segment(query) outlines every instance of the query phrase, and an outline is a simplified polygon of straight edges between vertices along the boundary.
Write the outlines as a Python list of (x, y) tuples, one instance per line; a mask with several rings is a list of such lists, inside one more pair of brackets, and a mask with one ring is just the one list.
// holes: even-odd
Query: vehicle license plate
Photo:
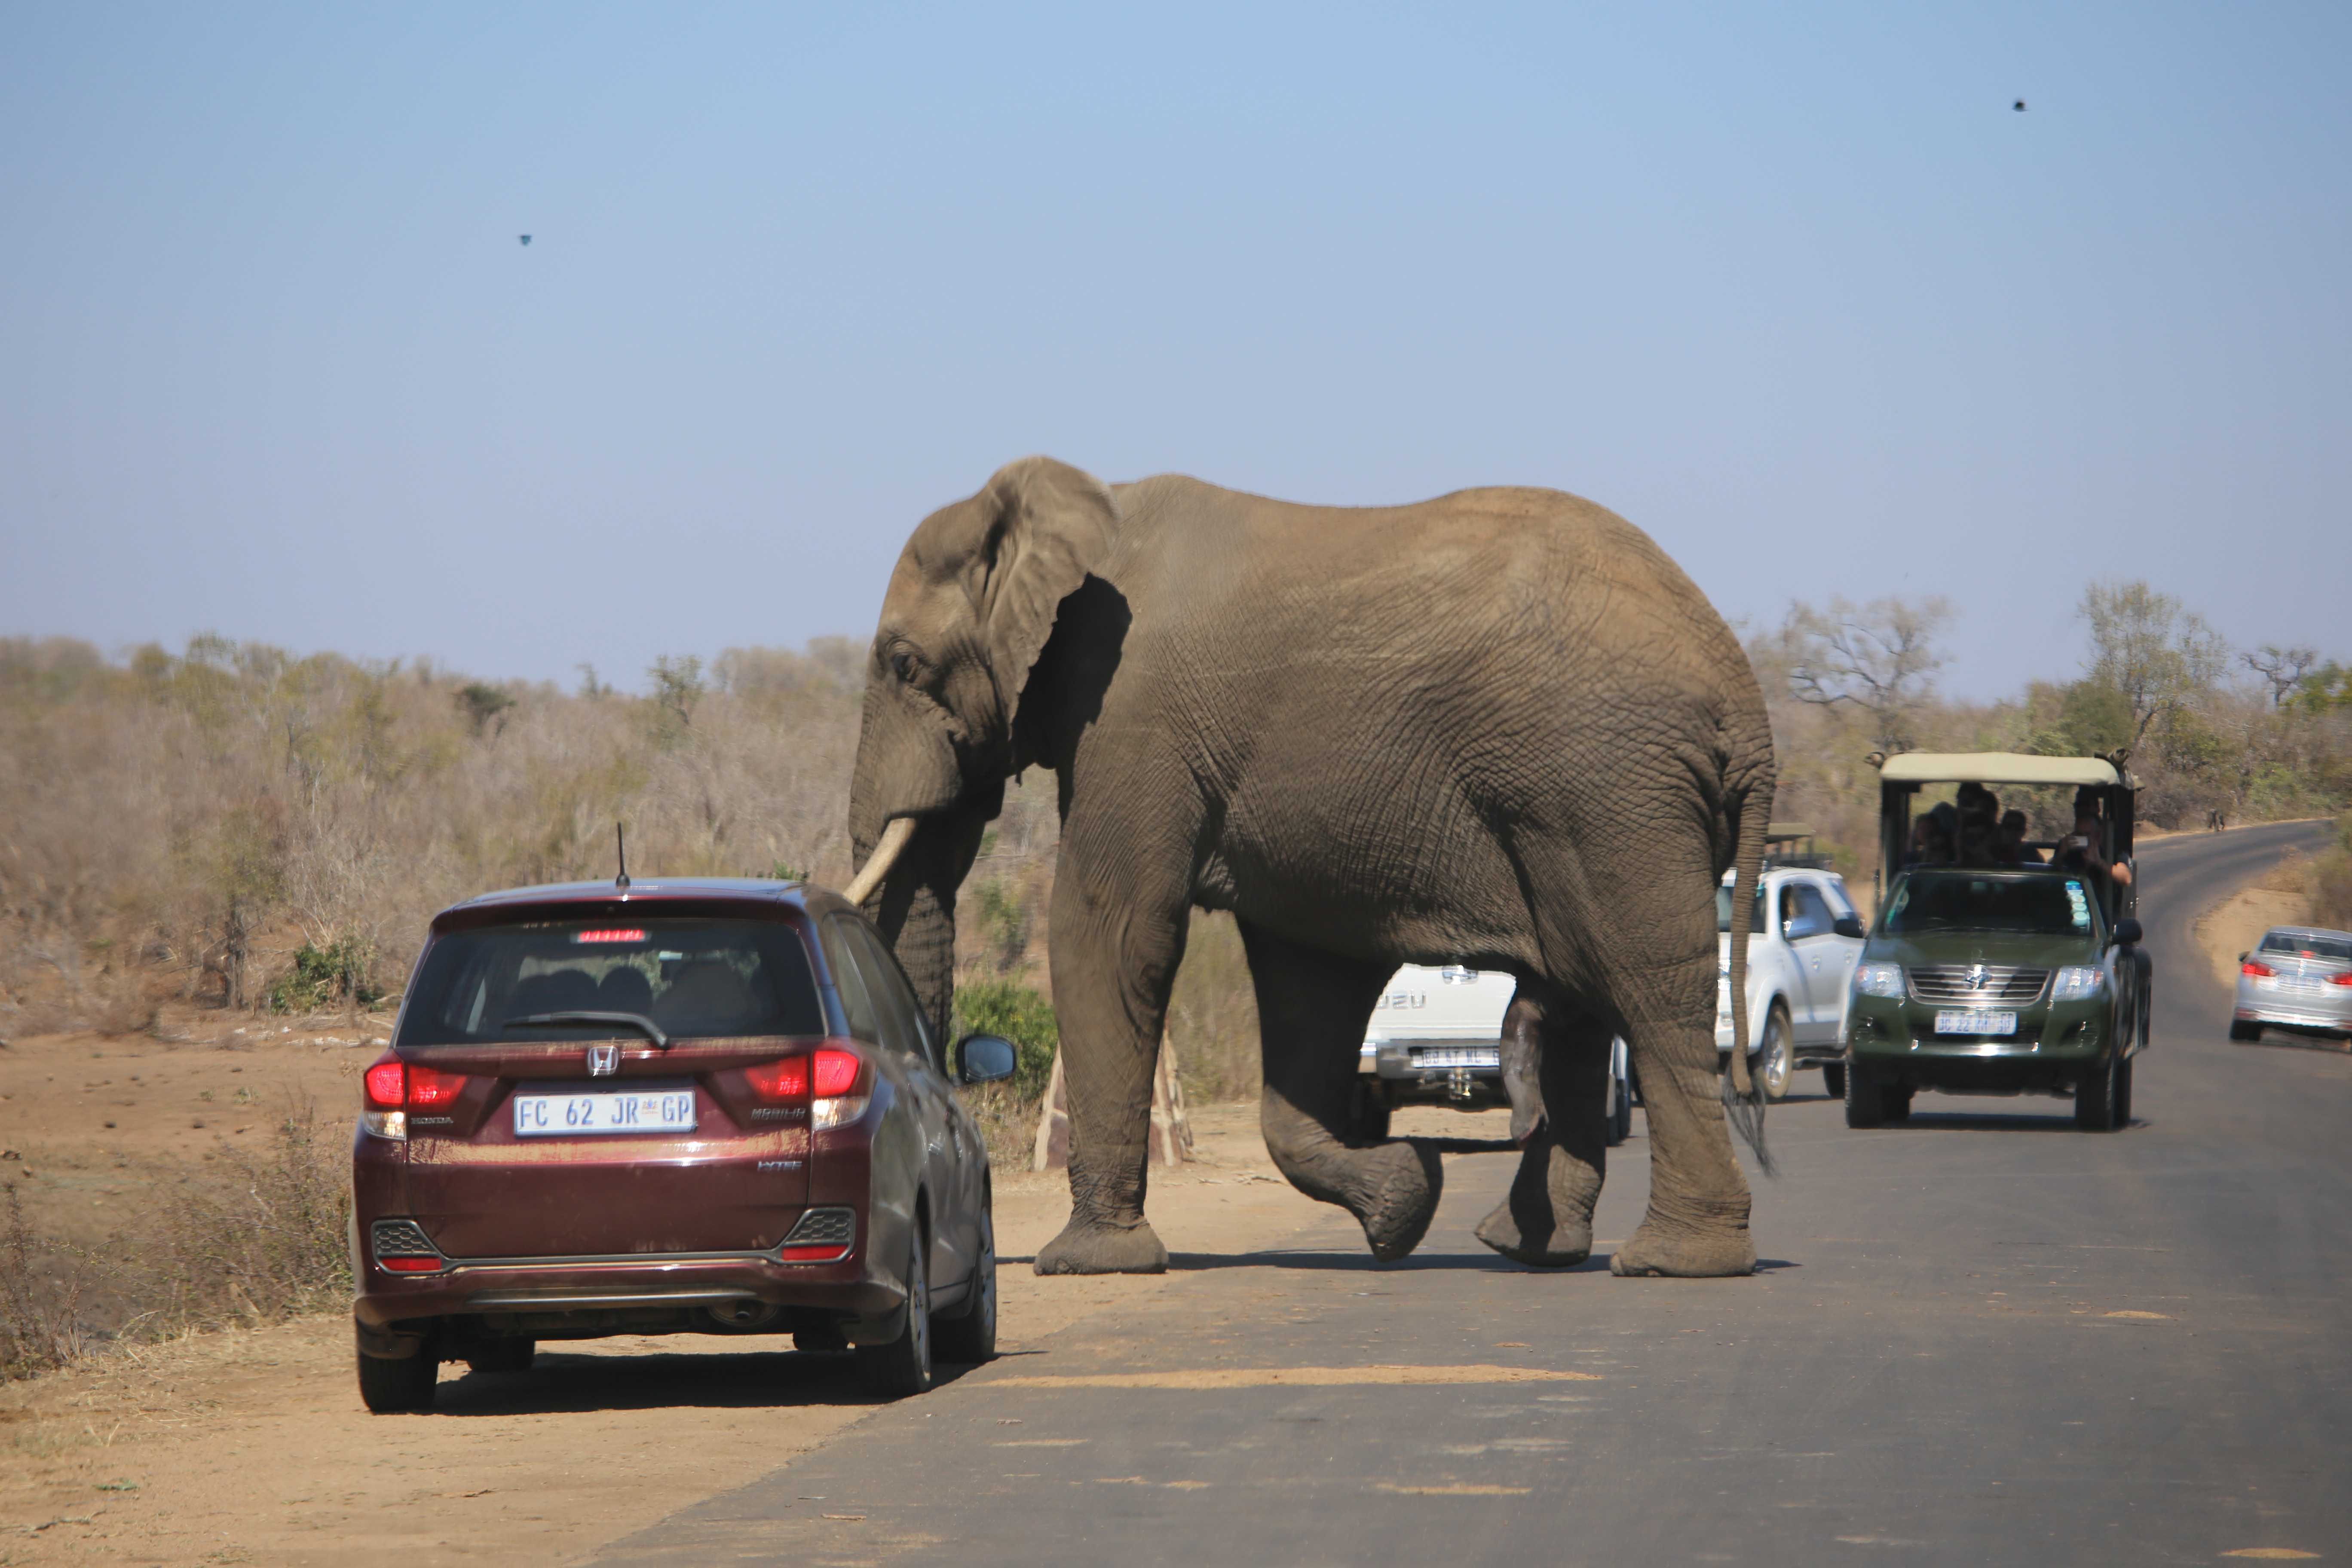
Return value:
[(1412, 1053), (1414, 1065), (1419, 1068), (1499, 1067), (1499, 1047), (1423, 1047)]
[(665, 1086), (625, 1091), (517, 1092), (512, 1100), (516, 1137), (532, 1137), (691, 1131), (696, 1128), (695, 1096), (691, 1086)]
[(1996, 1012), (1985, 1011), (1939, 1011), (1936, 1016), (1936, 1033), (1948, 1035), (2008, 1035), (2016, 1032), (2017, 1014), (2013, 1011)]

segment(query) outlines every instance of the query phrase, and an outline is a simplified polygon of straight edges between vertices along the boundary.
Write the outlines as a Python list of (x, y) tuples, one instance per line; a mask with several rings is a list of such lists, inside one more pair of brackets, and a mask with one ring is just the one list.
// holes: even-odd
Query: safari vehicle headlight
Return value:
[(2078, 1001), (2095, 995), (2105, 984), (2105, 973), (2100, 968), (2090, 966), (2067, 966), (2058, 969), (2053, 982), (2053, 999), (2059, 1002)]
[(1853, 987), (1857, 994), (1900, 999), (1905, 991), (1904, 974), (1900, 965), (1890, 963), (1864, 963), (1857, 965), (1854, 975)]

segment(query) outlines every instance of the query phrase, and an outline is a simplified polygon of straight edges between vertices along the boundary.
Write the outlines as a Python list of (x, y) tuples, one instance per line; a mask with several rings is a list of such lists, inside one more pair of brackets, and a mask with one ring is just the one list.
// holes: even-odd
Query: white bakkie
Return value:
[[(1388, 1111), (1400, 1102), (1424, 1101), (1474, 1110), (1508, 1103), (1501, 1082), (1500, 1048), (1503, 1024), (1517, 984), (1509, 972), (1450, 964), (1442, 966), (1406, 965), (1399, 969), (1382, 990), (1366, 1028), (1360, 1063), (1359, 1105), (1351, 1116), (1360, 1134), (1385, 1129)], [(1620, 1142), (1631, 1128), (1628, 1053), (1622, 1038), (1612, 1049), (1609, 1142)]]
[[(1760, 899), (1752, 915), (1747, 972), (1749, 1043), (1754, 1071), (1770, 1099), (1782, 1099), (1798, 1067), (1822, 1066), (1830, 1094), (1843, 1096), (1843, 1052), (1853, 967), (1865, 942), (1864, 927), (1837, 873), (1810, 866), (1768, 865), (1759, 881)], [(1731, 876), (1727, 873), (1718, 894), (1718, 985), (1716, 1042), (1719, 1052), (1728, 1055), (1734, 1037), (1729, 991)]]

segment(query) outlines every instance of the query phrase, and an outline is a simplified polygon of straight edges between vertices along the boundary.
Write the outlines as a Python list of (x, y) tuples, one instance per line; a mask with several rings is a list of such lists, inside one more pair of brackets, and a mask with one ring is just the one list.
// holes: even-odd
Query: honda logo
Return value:
[(620, 1055), (620, 1048), (616, 1043), (589, 1046), (587, 1053), (587, 1059), (590, 1075), (595, 1077), (608, 1077), (616, 1074)]

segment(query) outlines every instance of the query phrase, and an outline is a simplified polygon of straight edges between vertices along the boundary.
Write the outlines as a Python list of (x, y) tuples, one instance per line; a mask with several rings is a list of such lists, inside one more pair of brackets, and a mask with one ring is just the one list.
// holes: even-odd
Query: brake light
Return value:
[(574, 933), (573, 942), (580, 943), (627, 943), (641, 942), (646, 940), (646, 932), (641, 929), (604, 929), (601, 930), (584, 930)]
[(387, 1059), (370, 1066), (364, 1076), (364, 1092), (367, 1104), (372, 1109), (399, 1110), (405, 1104), (405, 1079), (404, 1063), (396, 1059)]
[(412, 1110), (452, 1105), (462, 1091), (467, 1081), (467, 1075), (438, 1070), (428, 1067), (412, 1065), (407, 1067), (406, 1107)]
[(2330, 974), (2326, 977), (2329, 983), (2339, 985), (2352, 987), (2352, 971), (2345, 971)]
[(2261, 978), (2274, 977), (2276, 973), (2275, 969), (2258, 962), (2252, 960), (2242, 963), (2242, 974)]
[(812, 1114), (812, 1127), (819, 1131), (850, 1124), (864, 1114), (871, 1096), (855, 1092), (866, 1064), (856, 1052), (829, 1047), (817, 1050), (812, 1057), (814, 1099)]
[(810, 1089), (809, 1058), (793, 1057), (774, 1063), (744, 1068), (745, 1078), (754, 1093), (763, 1099), (779, 1100), (806, 1098)]

